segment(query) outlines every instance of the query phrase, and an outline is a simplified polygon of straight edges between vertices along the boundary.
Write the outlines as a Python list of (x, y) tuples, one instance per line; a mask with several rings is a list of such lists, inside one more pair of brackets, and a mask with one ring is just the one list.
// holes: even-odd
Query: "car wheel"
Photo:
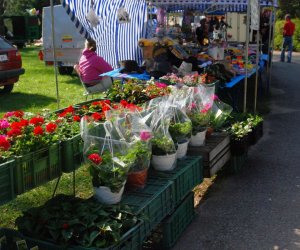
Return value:
[(58, 67), (59, 74), (62, 75), (71, 75), (73, 71), (73, 67)]
[(7, 94), (11, 92), (14, 86), (14, 84), (9, 84), (11, 85), (5, 85), (0, 87), (0, 94)]

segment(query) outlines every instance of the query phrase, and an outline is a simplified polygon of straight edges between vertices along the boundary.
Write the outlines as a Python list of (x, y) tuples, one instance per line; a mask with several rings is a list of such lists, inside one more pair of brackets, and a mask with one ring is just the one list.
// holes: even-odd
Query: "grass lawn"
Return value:
[[(19, 110), (28, 111), (36, 113), (46, 108), (52, 110), (57, 110), (56, 89), (56, 85), (55, 81), (54, 68), (50, 66), (46, 67), (43, 62), (38, 60), (38, 54), (39, 48), (33, 47), (28, 47), (21, 50), (23, 63), (25, 70), (25, 74), (21, 76), (19, 81), (15, 86), (12, 93), (0, 96), (0, 118), (6, 111)], [(24, 194), (20, 195), (14, 200), (4, 205), (0, 206), (0, 227), (4, 227), (15, 228), (14, 221), (20, 215), (22, 211), (34, 206), (38, 206), (42, 204), (51, 197), (55, 186), (55, 180), (37, 188)], [(63, 76), (58, 75), (59, 89), (61, 103), (60, 108), (86, 100), (83, 94), (83, 88), (77, 76), (75, 74), (71, 76), (67, 75)], [(80, 197), (89, 197), (92, 193), (92, 187), (90, 177), (86, 169), (83, 165), (76, 173), (76, 195)], [(72, 194), (72, 182), (73, 184), (72, 174), (63, 174), (57, 193)]]
[[(6, 111), (19, 110), (28, 111), (36, 113), (44, 109), (57, 110), (56, 85), (54, 70), (54, 66), (45, 66), (44, 62), (39, 60), (38, 57), (39, 47), (28, 47), (21, 50), (23, 66), (25, 70), (25, 74), (21, 76), (19, 80), (15, 85), (13, 90), (10, 94), (2, 95), (0, 97), (0, 118)], [(83, 88), (78, 77), (77, 77), (75, 73), (72, 75), (58, 75), (60, 107), (65, 107), (85, 100), (83, 93)]]

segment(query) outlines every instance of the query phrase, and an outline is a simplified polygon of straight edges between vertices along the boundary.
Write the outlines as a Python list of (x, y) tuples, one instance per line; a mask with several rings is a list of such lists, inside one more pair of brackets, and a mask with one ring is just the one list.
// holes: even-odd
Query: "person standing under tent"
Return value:
[(285, 23), (283, 29), (283, 44), (281, 52), (281, 62), (284, 62), (285, 60), (285, 53), (286, 47), (288, 47), (288, 51), (287, 60), (288, 63), (291, 63), (293, 46), (293, 35), (295, 31), (295, 25), (291, 20), (291, 18), (289, 14), (288, 13), (285, 17), (286, 22)]
[(74, 67), (75, 70), (80, 77), (82, 82), (85, 84), (89, 91), (94, 92), (100, 92), (105, 91), (111, 87), (112, 83), (112, 79), (109, 77), (100, 77), (99, 75), (113, 70), (113, 68), (101, 57), (96, 54), (96, 43), (93, 39), (88, 39), (85, 44), (85, 48), (82, 53), (82, 55), (79, 61), (79, 64), (76, 64)]
[(203, 17), (202, 18), (200, 21), (200, 27), (199, 25), (196, 29), (196, 33), (197, 39), (199, 43), (199, 44), (203, 46), (204, 44), (204, 40), (206, 37), (206, 19), (207, 18)]

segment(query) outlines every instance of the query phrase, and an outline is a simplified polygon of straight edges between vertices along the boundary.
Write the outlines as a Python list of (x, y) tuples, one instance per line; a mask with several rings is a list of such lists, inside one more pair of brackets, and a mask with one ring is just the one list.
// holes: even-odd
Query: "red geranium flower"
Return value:
[(22, 128), (22, 124), (19, 122), (12, 122), (10, 126), (12, 129), (21, 129)]
[(111, 110), (112, 109), (108, 106), (106, 105), (102, 107), (102, 110), (103, 112)]
[(103, 162), (101, 161), (103, 160), (101, 156), (99, 154), (95, 153), (91, 154), (88, 156), (88, 159), (97, 165), (98, 165)]
[(64, 111), (64, 113), (73, 113), (75, 110), (73, 106), (71, 106), (67, 107)]
[(21, 126), (23, 127), (27, 127), (29, 125), (29, 121), (25, 119), (22, 119), (20, 122)]
[(111, 101), (109, 100), (105, 100), (104, 102), (109, 105), (111, 104)]
[(46, 130), (48, 133), (52, 133), (57, 129), (57, 125), (54, 123), (50, 123), (46, 125)]
[(22, 133), (21, 129), (17, 128), (13, 128), (7, 132), (7, 135), (10, 137), (14, 137), (22, 134)]
[(120, 103), (123, 107), (126, 107), (128, 104), (129, 103), (125, 100), (121, 100)]
[(36, 134), (36, 136), (39, 135), (43, 135), (44, 133), (43, 128), (39, 126), (38, 126), (36, 127), (35, 127), (33, 132), (35, 136)]
[(80, 116), (73, 116), (73, 121), (78, 122), (80, 122), (81, 119)]
[(34, 117), (30, 119), (29, 123), (34, 125), (35, 126), (41, 126), (44, 122), (44, 118), (42, 117)]
[(92, 117), (95, 121), (99, 121), (104, 119), (104, 115), (97, 112), (96, 112), (91, 115)]
[(10, 146), (11, 146), (9, 141), (7, 140), (5, 136), (0, 136), (0, 150), (4, 150), (5, 151), (9, 150)]
[(22, 118), (24, 116), (24, 112), (20, 110), (16, 110), (18, 111), (14, 111), (14, 116), (17, 117)]

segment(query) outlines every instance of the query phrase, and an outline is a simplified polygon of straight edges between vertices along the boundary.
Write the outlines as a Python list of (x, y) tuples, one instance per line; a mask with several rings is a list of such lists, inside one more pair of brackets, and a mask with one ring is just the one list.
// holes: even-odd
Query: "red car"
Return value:
[(12, 91), (14, 84), (15, 83), (19, 80), (19, 76), (25, 72), (25, 71), (22, 67), (22, 62), (21, 55), (17, 48), (12, 45), (11, 43), (1, 36), (0, 37), (0, 94), (3, 93), (9, 93)]

